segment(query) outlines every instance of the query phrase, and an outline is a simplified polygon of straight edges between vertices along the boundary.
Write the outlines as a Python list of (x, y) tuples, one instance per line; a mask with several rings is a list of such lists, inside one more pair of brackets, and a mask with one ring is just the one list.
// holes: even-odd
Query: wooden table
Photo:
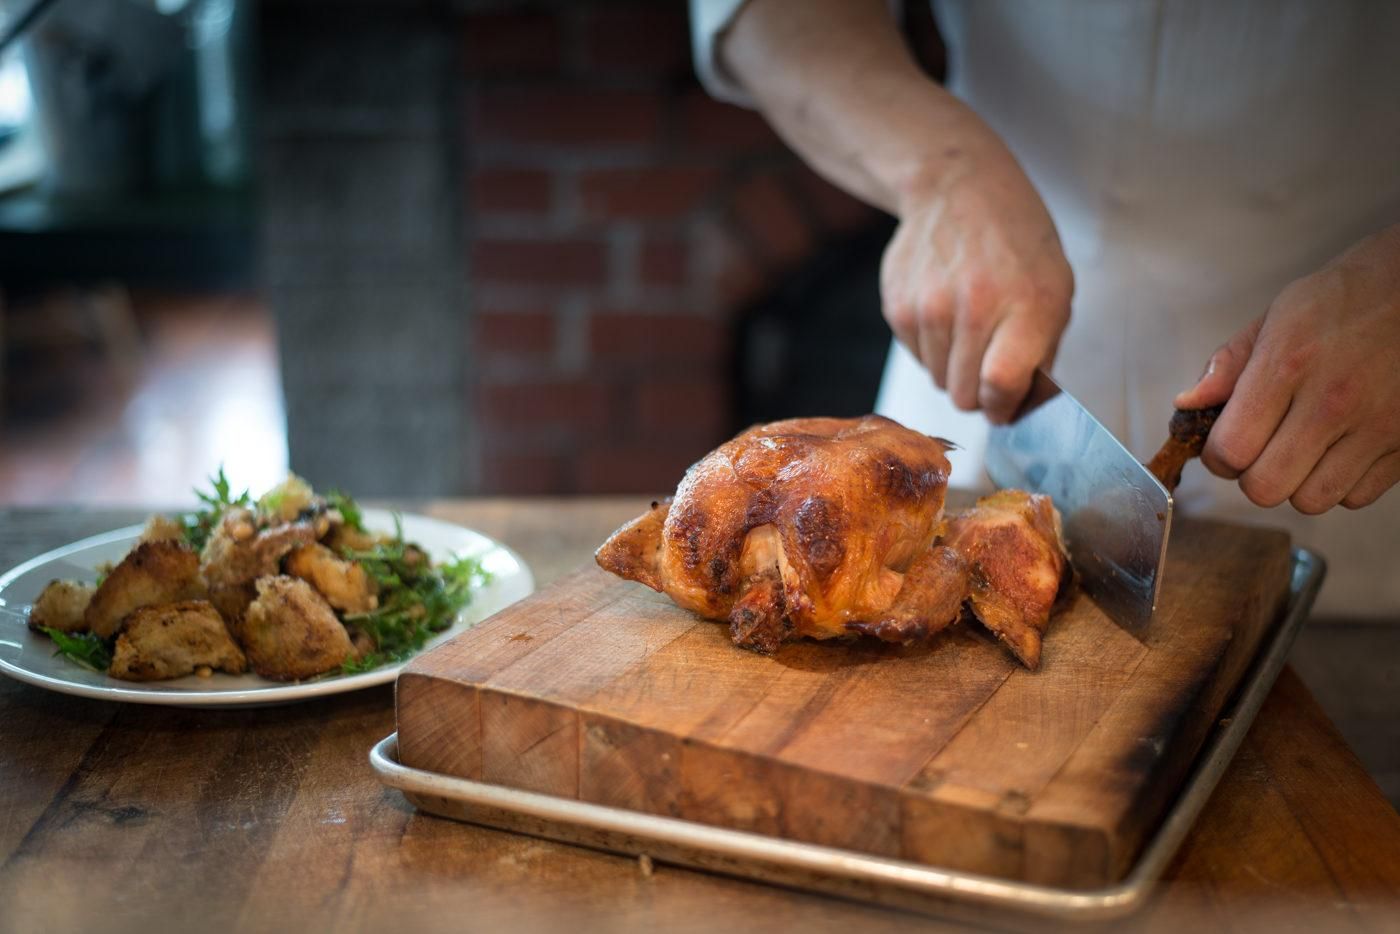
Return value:
[[(0, 678), (0, 931), (461, 930), (949, 930), (936, 920), (664, 866), (646, 875), (635, 861), (418, 815), (399, 795), (378, 785), (366, 762), (367, 749), (394, 728), (393, 692), (386, 687), (284, 707), (244, 710), (185, 710), (112, 704), (62, 696)], [(1389, 805), (1298, 678), (1286, 670), (1152, 903), (1127, 928), (1171, 933), (1190, 923), (1202, 930), (1400, 930), (1400, 815)], [(480, 529), (518, 548), (544, 584), (585, 560), (603, 535), (643, 506), (641, 499), (491, 500), (433, 504), (422, 511)], [(73, 539), (139, 519), (132, 512), (0, 509), (0, 568)]]

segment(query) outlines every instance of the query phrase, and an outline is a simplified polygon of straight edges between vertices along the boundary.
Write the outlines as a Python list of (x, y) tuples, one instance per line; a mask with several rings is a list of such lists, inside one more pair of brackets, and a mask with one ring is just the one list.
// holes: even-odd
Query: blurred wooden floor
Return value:
[(276, 483), (287, 470), (285, 421), (273, 325), (263, 304), (249, 296), (195, 296), (135, 295), (128, 300), (135, 333), (111, 354), (89, 335), (63, 324), (70, 300), (60, 296), (5, 309), (0, 344), (6, 355), (0, 404), (0, 504), (176, 505), (192, 502), (191, 490), (222, 464), (235, 485), (263, 489)]

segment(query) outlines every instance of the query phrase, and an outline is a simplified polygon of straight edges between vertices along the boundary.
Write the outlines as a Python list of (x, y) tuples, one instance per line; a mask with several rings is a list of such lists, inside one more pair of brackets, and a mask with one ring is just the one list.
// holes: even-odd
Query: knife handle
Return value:
[(1173, 492), (1181, 480), (1182, 471), (1187, 461), (1200, 456), (1212, 428), (1224, 408), (1223, 404), (1208, 408), (1192, 410), (1176, 410), (1170, 420), (1168, 430), (1169, 438), (1146, 466), (1162, 482), (1169, 492)]

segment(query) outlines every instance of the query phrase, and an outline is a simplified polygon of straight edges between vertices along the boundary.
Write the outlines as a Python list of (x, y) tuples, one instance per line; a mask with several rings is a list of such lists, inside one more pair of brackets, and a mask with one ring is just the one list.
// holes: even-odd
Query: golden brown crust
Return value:
[(205, 594), (205, 587), (200, 577), (198, 556), (184, 544), (170, 540), (139, 543), (107, 576), (94, 594), (85, 611), (84, 621), (88, 630), (105, 639), (115, 635), (127, 615), (142, 607), (203, 598)]
[(292, 522), (257, 531), (254, 513), (245, 509), (229, 509), (215, 528), (200, 557), (200, 571), (208, 589), (209, 598), (221, 614), (231, 623), (241, 617), (247, 606), (256, 596), (255, 581), (262, 577), (279, 574), (281, 559), (297, 546), (314, 543), (318, 537), (314, 520)]
[(48, 628), (68, 633), (86, 632), (85, 612), (96, 590), (95, 585), (68, 580), (53, 580), (45, 588), (31, 606), (27, 622), (31, 629), (38, 630)]
[[(949, 471), (946, 442), (914, 432), (878, 415), (854, 419), (796, 419), (753, 427), (710, 453), (688, 471), (663, 517), (657, 509), (622, 528), (599, 549), (598, 562), (608, 570), (664, 591), (679, 604), (709, 618), (732, 621), (736, 605), (742, 609), (739, 629), (768, 632), (773, 625), (754, 623), (771, 603), (763, 594), (744, 600), (750, 589), (779, 581), (785, 636), (826, 638), (847, 636), (846, 622), (869, 619), (890, 605), (904, 569), (931, 545), (942, 510)], [(772, 640), (764, 634), (743, 640), (757, 647)]]
[[(725, 619), (740, 595), (740, 581), (775, 568), (783, 580), (784, 602), (795, 635), (822, 638), (845, 635), (844, 623), (888, 604), (882, 578), (887, 569), (902, 571), (915, 556), (930, 545), (943, 504), (949, 470), (943, 444), (876, 415), (857, 419), (795, 419), (752, 428), (710, 454), (687, 472), (665, 523), (661, 565), (668, 592), (679, 602), (713, 618)], [(773, 549), (749, 555), (758, 566), (743, 566), (749, 533), (766, 525), (777, 531)]]
[(659, 563), (662, 544), (662, 529), (670, 508), (671, 498), (654, 503), (646, 513), (618, 528), (595, 552), (595, 559), (599, 566), (610, 572), (636, 581), (656, 591), (662, 591)]
[(910, 566), (894, 601), (888, 609), (870, 621), (853, 621), (846, 624), (848, 629), (889, 642), (907, 644), (924, 640), (958, 621), (970, 586), (968, 562), (956, 551), (943, 545), (937, 545), (925, 552)]
[(1048, 629), (1051, 610), (1068, 569), (1058, 514), (1048, 496), (1016, 490), (1003, 490), (978, 500), (976, 506), (948, 518), (948, 531), (941, 543), (956, 550), (969, 562), (972, 578), (970, 605), (977, 618), (1002, 640), (1027, 667), (1034, 670), (1039, 666), (1043, 633)]
[(297, 546), (284, 558), (283, 567), (288, 575), (305, 580), (313, 586), (334, 609), (349, 613), (363, 613), (374, 609), (379, 605), (375, 589), (364, 568), (360, 564), (342, 559), (323, 544)]
[(141, 608), (128, 616), (116, 641), (112, 663), (108, 673), (115, 678), (136, 681), (164, 680), (193, 674), (200, 666), (236, 674), (246, 671), (247, 665), (244, 654), (230, 636), (221, 617), (208, 601), (196, 600)]
[(260, 676), (274, 680), (301, 680), (339, 668), (355, 652), (348, 633), (326, 601), (306, 581), (281, 575), (261, 578), (256, 583), (257, 597), (247, 608), (236, 630), (252, 669)]

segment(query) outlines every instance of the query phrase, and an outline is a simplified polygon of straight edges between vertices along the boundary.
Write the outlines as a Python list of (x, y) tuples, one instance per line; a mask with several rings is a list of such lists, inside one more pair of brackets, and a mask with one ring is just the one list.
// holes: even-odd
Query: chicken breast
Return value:
[(240, 618), (257, 593), (255, 583), (259, 578), (279, 574), (281, 560), (296, 547), (314, 543), (318, 536), (314, 521), (302, 520), (278, 525), (258, 531), (253, 511), (240, 508), (228, 510), (215, 528), (200, 557), (200, 572), (208, 590), (209, 598), (219, 612), (231, 622)]
[(199, 559), (192, 549), (179, 542), (166, 540), (139, 543), (107, 576), (97, 588), (85, 610), (84, 623), (88, 630), (104, 639), (112, 638), (127, 615), (142, 607), (199, 599), (205, 597), (205, 587), (199, 574)]
[(298, 546), (289, 553), (283, 563), (284, 573), (309, 582), (334, 609), (349, 613), (362, 613), (377, 608), (378, 601), (373, 583), (361, 565), (341, 558), (323, 544)]
[(339, 667), (355, 653), (350, 636), (327, 602), (304, 580), (281, 575), (261, 578), (256, 582), (257, 598), (250, 603), (237, 626), (237, 634), (253, 670), (263, 677), (275, 680), (298, 680), (325, 673)]
[(47, 585), (32, 605), (28, 619), (29, 627), (37, 631), (45, 627), (68, 633), (86, 632), (85, 612), (96, 590), (96, 585), (67, 580), (54, 580)]
[(162, 680), (181, 677), (194, 673), (201, 667), (237, 674), (246, 670), (247, 662), (244, 654), (230, 636), (221, 617), (208, 601), (195, 600), (138, 609), (128, 616), (117, 638), (109, 674), (115, 678), (134, 681)]

